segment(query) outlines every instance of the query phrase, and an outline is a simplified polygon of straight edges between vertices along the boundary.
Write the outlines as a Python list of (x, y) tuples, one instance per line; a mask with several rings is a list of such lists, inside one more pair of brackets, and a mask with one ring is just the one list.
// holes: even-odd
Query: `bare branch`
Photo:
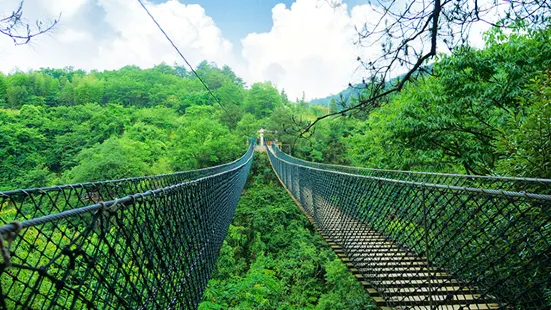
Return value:
[(29, 43), (32, 38), (50, 31), (59, 23), (60, 16), (52, 21), (45, 24), (39, 20), (35, 21), (34, 26), (29, 23), (24, 21), (23, 16), (23, 9), (24, 1), (21, 0), (16, 10), (6, 17), (0, 18), (0, 34), (10, 37), (13, 41), (15, 45), (21, 45)]
[[(444, 0), (422, 1), (410, 0), (406, 3), (395, 0), (375, 0), (372, 9), (378, 16), (374, 23), (368, 21), (361, 27), (356, 28), (358, 36), (355, 44), (373, 50), (379, 43), (380, 55), (367, 59), (358, 58), (368, 77), (369, 85), (378, 85), (370, 90), (368, 98), (362, 99), (356, 105), (319, 117), (305, 127), (301, 136), (311, 129), (320, 120), (357, 109), (365, 109), (384, 97), (401, 90), (417, 74), (428, 71), (424, 68), (437, 55), (439, 46), (444, 46), (451, 51), (468, 44), (469, 34), (473, 25), (478, 22), (501, 28), (516, 28), (519, 24), (525, 27), (540, 28), (549, 26), (551, 19), (551, 1), (531, 0), (517, 0), (485, 2), (477, 0)], [(397, 70), (401, 67), (400, 72), (405, 72), (395, 86), (390, 83), (397, 75)]]

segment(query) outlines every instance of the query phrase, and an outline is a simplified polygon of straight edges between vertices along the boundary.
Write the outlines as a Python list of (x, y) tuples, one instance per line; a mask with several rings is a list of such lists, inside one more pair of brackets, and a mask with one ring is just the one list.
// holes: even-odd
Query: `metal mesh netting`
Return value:
[(252, 143), (246, 154), (235, 162), (210, 168), (165, 175), (35, 189), (0, 192), (1, 233), (3, 249), (0, 271), (0, 307), (10, 309), (119, 309), (196, 308), (201, 299), (246, 180), (253, 157)]
[(544, 194), (551, 194), (551, 179), (520, 178), (496, 176), (487, 176), (467, 175), (409, 171), (391, 170), (348, 166), (318, 163), (306, 161), (284, 154), (274, 143), (273, 148), (274, 153), (280, 158), (295, 164), (326, 170), (330, 170), (353, 174), (376, 177), (424, 183), (452, 185), (452, 186), (481, 188), (521, 192), (528, 192)]
[[(458, 175), (420, 174), (396, 171), (385, 174), (386, 178), (346, 173), (347, 168), (338, 169), (324, 165), (304, 162), (276, 150), (268, 153), (274, 168), (282, 181), (323, 233), (342, 248), (352, 264), (384, 300), (384, 305), (404, 309), (488, 309), (501, 308), (546, 309), (551, 306), (551, 196), (548, 188), (550, 180), (517, 179), (493, 177), (479, 178), (474, 184), (471, 177)], [(544, 194), (495, 190), (500, 187), (509, 188), (541, 188)], [(489, 188), (464, 187), (465, 184), (488, 185)], [(420, 177), (418, 183), (409, 179)], [(435, 183), (426, 183), (427, 177)]]
[[(166, 187), (171, 185), (178, 184), (191, 180), (209, 176), (241, 166), (249, 160), (250, 152), (248, 152), (240, 158), (232, 162), (222, 165), (207, 168), (160, 175), (129, 178), (124, 179), (66, 185), (56, 186), (44, 188), (22, 189), (0, 192), (1, 223), (5, 224), (15, 220), (21, 221), (30, 219), (84, 206), (103, 201), (107, 201), (133, 194)], [(16, 207), (6, 209), (7, 205)]]

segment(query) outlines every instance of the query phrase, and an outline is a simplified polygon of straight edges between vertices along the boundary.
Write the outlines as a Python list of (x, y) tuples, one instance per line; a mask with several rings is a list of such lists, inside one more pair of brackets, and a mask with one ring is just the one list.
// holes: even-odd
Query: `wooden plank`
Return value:
[[(477, 303), (479, 304), (459, 305), (439, 305), (437, 309), (440, 310), (489, 310), (498, 309), (499, 305), (495, 303)], [(435, 310), (429, 306), (417, 306), (413, 309), (418, 310)]]
[(361, 262), (354, 262), (358, 269), (362, 269), (368, 270), (370, 274), (387, 273), (397, 273), (404, 272), (408, 273), (427, 272), (443, 272), (439, 268), (433, 267), (428, 267), (425, 265), (404, 265), (386, 266), (380, 267), (365, 263)]
[(435, 294), (416, 295), (402, 296), (398, 296), (387, 298), (388, 301), (393, 303), (399, 301), (408, 303), (412, 302), (417, 302), (421, 303), (426, 302), (433, 302), (445, 304), (466, 304), (466, 302), (473, 303), (477, 303), (481, 302), (481, 296), (477, 294), (457, 294), (459, 295), (451, 294), (441, 294), (433, 293)]
[(453, 299), (449, 300), (446, 300), (446, 296), (440, 296), (435, 296), (416, 296), (412, 296), (394, 300), (386, 298), (387, 304), (390, 305), (411, 306), (415, 307), (416, 310), (418, 307), (431, 306), (435, 307), (432, 309), (441, 309), (441, 306), (455, 305), (462, 306), (472, 305), (476, 304), (481, 305), (487, 305), (488, 303), (483, 300), (477, 299), (474, 297), (470, 300), (457, 300)]
[(387, 280), (377, 281), (370, 278), (370, 281), (377, 287), (381, 287), (382, 289), (393, 288), (405, 287), (416, 288), (422, 286), (428, 287), (429, 286), (436, 287), (441, 286), (458, 285), (459, 283), (454, 279), (443, 280), (441, 279), (430, 279), (430, 283), (428, 279), (422, 279), (400, 280)]
[(387, 304), (385, 300), (382, 297), (374, 296), (372, 297), (377, 307), (378, 306), (386, 306)]
[(402, 255), (397, 255), (394, 253), (392, 253), (385, 255), (385, 253), (370, 253), (370, 254), (359, 252), (347, 252), (347, 254), (351, 259), (356, 260), (363, 260), (365, 261), (377, 259), (390, 260), (402, 260), (409, 261), (407, 260), (425, 261), (426, 263), (426, 259), (410, 254), (402, 253)]
[[(388, 273), (370, 274), (369, 277), (375, 280), (384, 280), (388, 279), (391, 280), (412, 279), (410, 280), (417, 279), (431, 279), (451, 279), (452, 277), (445, 273), (430, 273), (421, 272), (417, 273)], [(365, 269), (360, 269), (361, 273)], [(363, 274), (367, 276), (366, 272)]]
[(366, 292), (372, 297), (380, 297), (380, 293), (376, 290), (372, 288), (365, 288)]
[(381, 294), (388, 296), (404, 296), (425, 295), (429, 293), (434, 294), (446, 295), (447, 293), (458, 294), (473, 294), (472, 290), (466, 287), (458, 286), (441, 286), (437, 287), (389, 287), (381, 290)]

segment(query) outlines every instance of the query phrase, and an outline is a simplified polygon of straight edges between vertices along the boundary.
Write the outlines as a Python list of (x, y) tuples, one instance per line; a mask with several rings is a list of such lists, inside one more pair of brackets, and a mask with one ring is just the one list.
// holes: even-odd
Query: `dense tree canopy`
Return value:
[[(545, 114), (546, 104), (537, 101), (545, 100), (545, 96), (535, 94), (544, 92), (547, 86), (545, 82), (546, 70), (551, 66), (551, 31), (547, 29), (523, 34), (514, 33), (505, 37), (498, 32), (490, 33), (487, 48), (483, 50), (468, 48), (459, 49), (449, 57), (445, 57), (434, 66), (434, 76), (428, 76), (417, 79), (415, 83), (393, 98), (389, 104), (373, 112), (363, 125), (363, 129), (350, 139), (352, 161), (362, 165), (388, 168), (461, 172), (473, 174), (500, 174), (539, 177), (550, 177), (549, 173), (537, 174), (528, 171), (536, 171), (534, 167), (505, 165), (522, 150), (514, 144), (526, 143), (518, 130), (519, 123), (526, 124), (527, 119), (533, 119)], [(525, 150), (521, 152), (539, 153), (544, 150), (534, 145), (531, 151)], [(549, 165), (548, 158), (547, 163), (534, 161), (533, 165)], [(543, 118), (541, 126), (550, 122)], [(543, 135), (538, 140), (545, 139)]]
[(213, 277), (210, 281), (199, 309), (364, 309), (375, 309), (363, 288), (348, 271), (346, 267), (321, 238), (298, 209), (286, 192), (279, 184), (269, 165), (266, 155), (259, 155), (255, 159), (248, 184), (237, 208), (234, 220), (230, 227), (228, 236), (223, 244)]
[[(178, 170), (200, 168), (218, 164), (232, 160), (239, 156), (245, 148), (247, 135), (235, 129), (242, 117), (244, 99), (250, 91), (245, 88), (243, 83), (227, 66), (220, 69), (213, 64), (203, 62), (198, 69), (212, 83), (216, 93), (227, 105), (227, 111), (218, 106), (205, 90), (200, 82), (181, 67), (162, 64), (147, 70), (129, 66), (116, 71), (88, 72), (71, 68), (51, 69), (0, 75), (0, 129), (3, 133), (2, 164), (0, 171), (0, 189), (33, 186), (44, 186), (64, 182), (80, 182), (169, 172)], [(267, 95), (278, 94), (276, 88), (270, 88)], [(254, 95), (262, 97), (262, 90)]]

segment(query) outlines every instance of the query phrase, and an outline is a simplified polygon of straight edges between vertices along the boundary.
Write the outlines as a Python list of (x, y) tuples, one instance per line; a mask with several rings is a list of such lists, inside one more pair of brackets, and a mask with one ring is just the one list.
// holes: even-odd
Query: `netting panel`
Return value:
[(359, 175), (368, 176), (421, 183), (440, 184), (461, 187), (468, 187), (532, 193), (547, 194), (551, 195), (551, 179), (520, 178), (496, 176), (483, 176), (454, 174), (423, 172), (408, 171), (367, 168), (320, 163), (310, 162), (293, 157), (283, 152), (273, 143), (273, 151), (277, 157), (294, 164), (326, 170), (330, 170)]

